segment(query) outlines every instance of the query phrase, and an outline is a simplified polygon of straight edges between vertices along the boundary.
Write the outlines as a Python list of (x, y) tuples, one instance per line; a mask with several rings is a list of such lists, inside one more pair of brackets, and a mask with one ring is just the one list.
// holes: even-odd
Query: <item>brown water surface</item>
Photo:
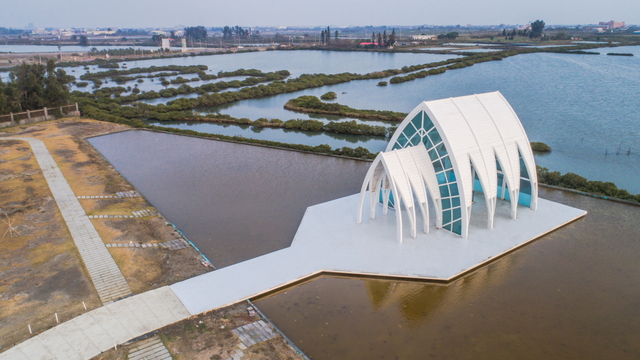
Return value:
[(554, 190), (541, 189), (542, 197), (588, 210), (587, 216), (447, 285), (423, 282), (325, 276), (257, 301), (258, 307), (312, 359), (571, 359), (640, 359), (640, 208), (622, 204)]
[(139, 190), (205, 254), (218, 269), (289, 246), (307, 207), (358, 192), (363, 178), (370, 163), (366, 162), (276, 149), (145, 131), (130, 131), (88, 139), (92, 144)]

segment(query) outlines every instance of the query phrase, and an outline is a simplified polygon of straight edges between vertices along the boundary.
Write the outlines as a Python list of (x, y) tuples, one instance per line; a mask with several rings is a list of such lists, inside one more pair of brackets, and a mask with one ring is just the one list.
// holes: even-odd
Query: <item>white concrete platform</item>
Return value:
[[(516, 220), (508, 218), (508, 204), (504, 201), (497, 207), (494, 229), (485, 229), (483, 221), (487, 218), (481, 198), (474, 207), (472, 218), (476, 219), (469, 231), (469, 239), (463, 239), (449, 232), (432, 228), (428, 234), (418, 233), (417, 238), (411, 238), (406, 230), (402, 244), (397, 242), (395, 214), (391, 210), (387, 216), (381, 215), (381, 206), (375, 219), (364, 218), (362, 224), (356, 224), (358, 195), (353, 195), (308, 208), (297, 232), (291, 247), (171, 285), (173, 290), (191, 313), (195, 314), (244, 300), (321, 272), (331, 272), (427, 279), (445, 281), (450, 280), (585, 215), (585, 211), (549, 201), (540, 198), (537, 212), (521, 206)], [(407, 222), (404, 228), (408, 230), (408, 216), (403, 216)], [(420, 221), (417, 229), (423, 229)]]

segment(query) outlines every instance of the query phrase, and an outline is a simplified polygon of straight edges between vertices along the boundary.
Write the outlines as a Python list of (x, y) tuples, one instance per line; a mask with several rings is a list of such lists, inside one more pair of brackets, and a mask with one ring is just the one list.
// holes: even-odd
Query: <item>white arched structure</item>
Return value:
[[(367, 187), (374, 195), (382, 191), (384, 208), (393, 204), (393, 196), (387, 193), (398, 194), (412, 218), (412, 227), (415, 227), (415, 208), (406, 190), (400, 189), (402, 177), (399, 172), (409, 173), (406, 168), (388, 164), (396, 159), (389, 154), (394, 153), (397, 159), (427, 155), (426, 161), (414, 162), (423, 179), (437, 211), (436, 226), (467, 238), (474, 190), (484, 193), (487, 209), (487, 227), (492, 228), (498, 198), (510, 201), (512, 218), (516, 217), (518, 204), (526, 205), (535, 210), (537, 205), (537, 179), (535, 163), (529, 141), (519, 119), (504, 97), (498, 92), (424, 102), (417, 106), (398, 127), (387, 148), (374, 162), (363, 185), (362, 195)], [(424, 149), (405, 153), (397, 150), (414, 148)], [(413, 195), (417, 194), (418, 186), (413, 186)], [(378, 201), (377, 195), (371, 197), (372, 201)], [(384, 179), (391, 179), (388, 185)], [(359, 213), (358, 222), (362, 219)]]

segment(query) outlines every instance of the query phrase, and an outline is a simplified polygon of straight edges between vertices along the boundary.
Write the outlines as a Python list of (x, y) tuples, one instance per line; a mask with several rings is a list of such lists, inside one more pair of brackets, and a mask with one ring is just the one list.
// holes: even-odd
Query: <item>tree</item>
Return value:
[(77, 43), (81, 46), (89, 46), (89, 44), (87, 36), (83, 35), (81, 35), (79, 39), (79, 43)]
[(336, 29), (335, 34), (335, 40), (338, 40), (338, 35), (339, 33)]
[(395, 45), (396, 41), (396, 36), (395, 29), (393, 29), (391, 34), (389, 35), (388, 40), (387, 46), (391, 46)]
[(331, 35), (330, 27), (327, 27), (326, 32), (326, 37), (325, 35), (327, 45), (329, 45), (331, 41), (330, 38), (331, 38), (330, 34)]
[(197, 40), (202, 41), (206, 40), (207, 36), (207, 31), (204, 26), (199, 26), (195, 27), (186, 27), (184, 30), (184, 36), (192, 39), (193, 40)]
[(69, 90), (67, 86), (71, 79), (62, 68), (57, 70), (54, 60), (49, 60), (46, 66), (39, 64), (29, 65), (24, 63), (15, 70), (9, 74), (9, 83), (0, 82), (0, 113), (18, 112), (22, 111), (39, 109), (45, 107), (55, 107), (67, 104), (69, 100)]
[(529, 35), (530, 38), (538, 38), (542, 36), (542, 32), (545, 26), (545, 22), (540, 20), (535, 20), (531, 25), (531, 31)]

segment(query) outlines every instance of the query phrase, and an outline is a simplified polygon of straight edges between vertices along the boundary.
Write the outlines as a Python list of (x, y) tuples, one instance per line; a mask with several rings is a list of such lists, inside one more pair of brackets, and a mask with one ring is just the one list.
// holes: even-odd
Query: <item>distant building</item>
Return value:
[(616, 22), (613, 20), (612, 20), (608, 22), (599, 22), (598, 26), (606, 26), (607, 31), (608, 30), (612, 30), (617, 28), (621, 28), (625, 26), (625, 22)]
[(161, 40), (161, 48), (164, 49), (170, 49), (171, 47), (170, 40), (171, 39), (165, 38)]
[(412, 40), (433, 40), (437, 39), (437, 36), (435, 35), (414, 35), (409, 37)]

